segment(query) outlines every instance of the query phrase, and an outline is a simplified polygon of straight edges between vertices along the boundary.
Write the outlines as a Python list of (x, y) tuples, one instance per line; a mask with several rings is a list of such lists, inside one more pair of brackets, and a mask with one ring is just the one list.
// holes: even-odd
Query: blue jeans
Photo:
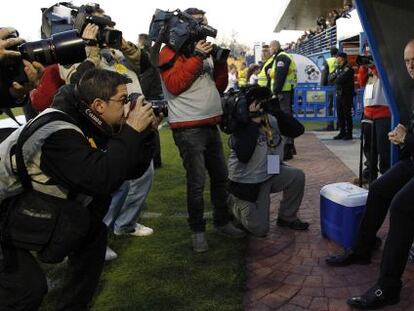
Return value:
[(118, 191), (113, 194), (112, 201), (108, 211), (103, 221), (109, 228), (114, 229), (114, 232), (122, 234), (134, 231), (137, 220), (144, 207), (146, 198), (151, 188), (154, 173), (153, 162), (151, 161), (150, 165), (143, 175), (139, 179), (125, 181), (118, 190)]
[(204, 210), (204, 202), (203, 195), (207, 170), (210, 177), (210, 184), (211, 200), (214, 206), (213, 215), (213, 221), (215, 226), (223, 226), (229, 222), (229, 214), (227, 208), (227, 167), (224, 156), (220, 134), (216, 126), (205, 126), (205, 127), (174, 129), (173, 134), (174, 140), (179, 150), (186, 173), (187, 187), (187, 207), (189, 216), (188, 221), (190, 228), (193, 232), (205, 232), (205, 221), (203, 216)]

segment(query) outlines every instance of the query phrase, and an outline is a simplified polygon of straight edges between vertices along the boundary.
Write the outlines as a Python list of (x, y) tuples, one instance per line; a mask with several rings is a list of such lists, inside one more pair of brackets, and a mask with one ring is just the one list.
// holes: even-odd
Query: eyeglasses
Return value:
[(121, 105), (126, 105), (130, 100), (131, 99), (127, 96), (125, 97), (124, 97), (121, 99), (109, 99), (106, 101), (110, 101), (119, 102), (123, 104)]

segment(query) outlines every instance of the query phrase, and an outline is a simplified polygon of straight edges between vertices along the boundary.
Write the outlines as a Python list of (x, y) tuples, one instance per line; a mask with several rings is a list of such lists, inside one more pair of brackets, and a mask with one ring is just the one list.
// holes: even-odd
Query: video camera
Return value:
[[(202, 24), (202, 22), (196, 19), (191, 15), (178, 9), (172, 12), (156, 9), (151, 22), (149, 32), (149, 37), (152, 41), (164, 43), (177, 52), (179, 52), (189, 48), (192, 49), (195, 42), (205, 39), (207, 37), (211, 37), (215, 38), (217, 35), (217, 30), (211, 26)], [(217, 62), (225, 62), (231, 50), (221, 48), (214, 44), (211, 54)]]
[(116, 23), (111, 20), (110, 16), (106, 15), (93, 15), (101, 11), (98, 3), (93, 5), (82, 5), (81, 7), (72, 10), (73, 24), (73, 28), (78, 29), (81, 34), (85, 28), (87, 24), (94, 24), (98, 26), (99, 30), (97, 36), (97, 43), (101, 46), (105, 46), (110, 47), (116, 49), (120, 49), (122, 44), (122, 32), (114, 29), (109, 29), (114, 27)]
[[(35, 61), (40, 63), (45, 66), (57, 63), (63, 65), (67, 65), (77, 63), (86, 59), (85, 44), (83, 40), (81, 39), (77, 30), (71, 30), (52, 35), (51, 38), (30, 42), (28, 42), (10, 47), (9, 49), (21, 52), (21, 57), (13, 58), (5, 58), (0, 64), (0, 69), (3, 75), (9, 79), (5, 83), (11, 86), (14, 81), (22, 84), (28, 81), (24, 70), (24, 65), (21, 59), (25, 59), (31, 62)], [(8, 38), (17, 38), (19, 35), (17, 31), (8, 36)]]
[[(167, 101), (163, 99), (145, 99), (145, 102), (147, 102), (151, 104), (154, 114), (158, 117), (162, 113), (163, 116), (166, 117), (168, 116), (168, 101)], [(132, 111), (135, 107), (138, 97), (142, 95), (143, 94), (137, 93), (132, 93), (128, 96), (128, 100), (130, 103), (130, 108)]]
[[(223, 115), (222, 115), (220, 127), (222, 131), (228, 134), (232, 134), (239, 126), (247, 125), (252, 118), (259, 117), (265, 113), (274, 114), (281, 110), (278, 99), (272, 97), (272, 92), (266, 87), (248, 86), (236, 91), (231, 89), (222, 97), (222, 101)], [(255, 105), (260, 105), (261, 110), (257, 112), (250, 112), (249, 109), (250, 104), (256, 100), (257, 104)]]
[(356, 62), (359, 66), (364, 65), (366, 66), (373, 65), (375, 64), (372, 56), (370, 55), (366, 56), (364, 55), (358, 55), (356, 59)]

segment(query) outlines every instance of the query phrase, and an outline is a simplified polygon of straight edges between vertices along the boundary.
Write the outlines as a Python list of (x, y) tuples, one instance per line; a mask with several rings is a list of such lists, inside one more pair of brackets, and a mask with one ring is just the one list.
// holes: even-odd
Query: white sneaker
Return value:
[(154, 230), (151, 228), (145, 226), (141, 224), (137, 223), (134, 231), (127, 234), (134, 236), (148, 236), (152, 234), (153, 234)]
[(110, 261), (116, 259), (118, 257), (117, 253), (108, 246), (106, 247), (105, 260), (106, 261)]

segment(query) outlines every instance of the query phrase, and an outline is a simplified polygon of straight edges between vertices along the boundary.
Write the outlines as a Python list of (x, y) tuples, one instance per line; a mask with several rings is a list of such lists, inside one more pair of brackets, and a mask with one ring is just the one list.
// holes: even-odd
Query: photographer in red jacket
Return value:
[[(213, 45), (205, 40), (199, 40), (177, 52), (167, 44), (161, 51), (159, 60), (165, 98), (168, 102), (168, 108), (170, 126), (173, 132), (174, 141), (179, 149), (187, 179), (187, 206), (189, 216), (188, 220), (192, 234), (193, 251), (198, 252), (204, 252), (208, 250), (208, 246), (205, 236), (204, 202), (203, 197), (206, 168), (209, 174), (211, 186), (211, 199), (214, 207), (213, 218), (217, 233), (233, 237), (244, 237), (244, 232), (236, 228), (231, 224), (226, 202), (228, 195), (226, 188), (227, 180), (227, 167), (224, 157), (220, 133), (217, 127), (222, 114), (220, 95), (225, 89), (227, 84), (227, 65), (225, 60), (218, 60), (212, 56)], [(191, 8), (184, 11), (203, 25), (207, 25), (207, 20), (204, 11), (195, 8)]]

